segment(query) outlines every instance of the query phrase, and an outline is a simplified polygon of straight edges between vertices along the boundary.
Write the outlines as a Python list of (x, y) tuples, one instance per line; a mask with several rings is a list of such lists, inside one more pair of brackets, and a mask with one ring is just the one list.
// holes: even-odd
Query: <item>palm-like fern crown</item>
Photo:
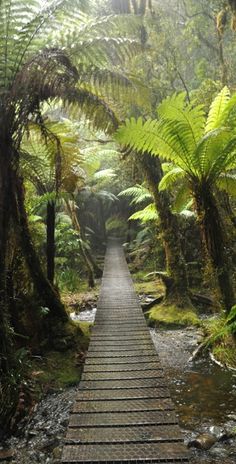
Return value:
[(108, 65), (111, 61), (115, 64), (138, 48), (131, 36), (135, 27), (134, 21), (129, 20), (129, 26), (131, 33), (129, 37), (121, 37), (122, 32), (125, 28), (125, 19), (117, 17), (101, 18), (97, 21), (88, 17), (84, 11), (84, 6), (89, 4), (89, 0), (51, 0), (42, 2), (42, 0), (30, 0), (26, 3), (19, 0), (0, 0), (0, 99), (1, 133), (15, 134), (18, 129), (20, 135), (29, 114), (38, 110), (40, 101), (46, 100), (60, 96), (70, 103), (74, 101), (91, 115), (97, 109), (97, 124), (103, 120), (105, 114), (110, 121), (106, 126), (117, 123), (114, 112), (104, 100), (104, 88), (118, 88), (131, 86), (130, 81), (119, 73), (111, 72)]
[(29, 127), (28, 134), (24, 136), (21, 146), (22, 153), (21, 160), (21, 168), (23, 175), (35, 185), (40, 195), (54, 192), (58, 194), (59, 190), (71, 193), (75, 190), (78, 180), (84, 178), (85, 174), (82, 168), (83, 158), (79, 150), (78, 143), (78, 135), (76, 129), (71, 122), (67, 120), (59, 121), (53, 121), (48, 118), (44, 125), (44, 134), (42, 134), (40, 126), (32, 123)]
[(185, 94), (175, 95), (163, 101), (158, 109), (159, 119), (143, 122), (141, 118), (137, 120), (133, 119), (127, 120), (125, 124), (118, 129), (117, 138), (120, 142), (142, 152), (146, 151), (170, 161), (175, 165), (173, 170), (168, 172), (161, 183), (161, 188), (168, 188), (179, 178), (187, 177), (191, 183), (206, 183), (213, 184), (221, 177), (223, 173), (232, 170), (236, 165), (236, 124), (235, 120), (236, 104), (236, 95), (230, 96), (229, 90), (225, 87), (212, 103), (208, 116), (206, 117), (201, 106), (195, 106), (185, 101)]

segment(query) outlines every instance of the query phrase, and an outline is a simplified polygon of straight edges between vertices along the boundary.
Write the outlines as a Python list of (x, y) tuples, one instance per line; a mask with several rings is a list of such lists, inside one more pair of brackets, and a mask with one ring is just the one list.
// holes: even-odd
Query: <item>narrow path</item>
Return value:
[(114, 241), (110, 241), (107, 250), (103, 277), (96, 319), (77, 397), (71, 416), (61, 463), (124, 463), (184, 463), (188, 462), (188, 454), (183, 441), (165, 378), (134, 289), (121, 245)]

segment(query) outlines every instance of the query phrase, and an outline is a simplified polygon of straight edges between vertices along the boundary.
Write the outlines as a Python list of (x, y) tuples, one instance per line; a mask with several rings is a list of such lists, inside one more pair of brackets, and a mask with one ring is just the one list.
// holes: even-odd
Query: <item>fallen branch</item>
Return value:
[(144, 313), (146, 312), (154, 306), (161, 303), (163, 301), (164, 297), (165, 296), (161, 296), (156, 298), (155, 299), (148, 303), (145, 303), (141, 304), (142, 309)]
[(210, 338), (209, 336), (208, 338), (203, 341), (194, 351), (188, 360), (188, 363), (192, 362), (201, 355), (201, 354), (206, 347), (207, 343)]
[(200, 304), (211, 307), (212, 305), (213, 307), (215, 303), (214, 303), (213, 299), (204, 295), (196, 293), (191, 293), (190, 296), (191, 301), (196, 304)]

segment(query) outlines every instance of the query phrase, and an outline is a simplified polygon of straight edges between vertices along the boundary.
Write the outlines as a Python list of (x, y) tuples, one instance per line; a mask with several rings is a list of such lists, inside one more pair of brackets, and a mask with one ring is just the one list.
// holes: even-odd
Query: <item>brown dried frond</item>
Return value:
[(225, 27), (227, 23), (227, 11), (226, 9), (222, 9), (218, 14), (216, 20), (217, 18), (217, 30), (218, 30), (220, 35), (223, 36), (225, 29)]

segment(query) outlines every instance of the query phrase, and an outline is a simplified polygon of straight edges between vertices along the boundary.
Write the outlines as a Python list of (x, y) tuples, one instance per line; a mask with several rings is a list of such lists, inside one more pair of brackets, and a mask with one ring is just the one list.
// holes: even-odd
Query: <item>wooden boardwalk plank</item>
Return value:
[(111, 241), (108, 245), (96, 319), (76, 400), (71, 414), (61, 462), (65, 464), (80, 463), (164, 463), (188, 463), (188, 454), (177, 420), (165, 377), (157, 354), (148, 330), (139, 301), (135, 293), (122, 248), (118, 243)]

